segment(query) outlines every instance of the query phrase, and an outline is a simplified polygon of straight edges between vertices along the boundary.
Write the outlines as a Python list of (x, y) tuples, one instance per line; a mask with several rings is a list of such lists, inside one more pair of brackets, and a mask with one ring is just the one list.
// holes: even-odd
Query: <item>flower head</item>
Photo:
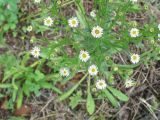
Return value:
[(100, 79), (102, 80), (98, 80), (96, 83), (96, 88), (102, 90), (106, 88), (107, 86), (106, 82), (104, 81), (106, 80)]
[(30, 55), (32, 55), (36, 58), (38, 58), (40, 55), (40, 48), (36, 46), (34, 47), (33, 47), (30, 53), (32, 54)]
[(96, 76), (98, 73), (98, 69), (96, 65), (91, 65), (88, 69), (89, 74), (92, 76)]
[(31, 25), (27, 27), (27, 31), (30, 32), (32, 31), (33, 27)]
[(69, 76), (70, 72), (68, 68), (61, 68), (60, 71), (60, 75), (64, 77), (65, 77)]
[(130, 31), (130, 36), (133, 37), (138, 37), (139, 35), (139, 30), (136, 28), (132, 28)]
[(125, 87), (128, 88), (136, 85), (136, 82), (132, 80), (126, 80), (125, 83)]
[(88, 52), (83, 50), (81, 50), (79, 56), (80, 60), (83, 62), (87, 62), (90, 58), (90, 56)]
[(140, 56), (139, 55), (134, 53), (135, 54), (132, 54), (130, 59), (133, 64), (135, 64), (139, 62), (140, 60)]
[(68, 22), (69, 26), (73, 28), (78, 27), (79, 23), (78, 18), (77, 17), (73, 17), (69, 19)]
[(34, 3), (40, 3), (42, 1), (40, 0), (34, 0)]
[(90, 16), (94, 18), (96, 17), (96, 12), (97, 11), (93, 10), (90, 12)]
[(103, 33), (103, 28), (100, 27), (100, 26), (97, 26), (93, 27), (93, 28), (91, 32), (92, 36), (96, 38), (98, 38), (102, 37)]
[(44, 25), (49, 26), (51, 26), (53, 23), (53, 21), (51, 17), (48, 17), (44, 19)]

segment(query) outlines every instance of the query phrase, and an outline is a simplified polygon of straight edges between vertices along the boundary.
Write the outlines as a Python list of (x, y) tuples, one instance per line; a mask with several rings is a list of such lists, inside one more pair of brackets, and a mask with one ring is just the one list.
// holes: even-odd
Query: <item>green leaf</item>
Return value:
[(10, 84), (0, 84), (0, 88), (11, 88), (13, 86)]
[(50, 83), (45, 82), (41, 82), (39, 83), (41, 87), (47, 89), (51, 89), (56, 92), (60, 94), (62, 94), (61, 90), (60, 90), (54, 86)]
[(86, 102), (87, 111), (88, 111), (90, 115), (94, 113), (95, 109), (95, 103), (93, 98), (90, 92), (87, 97), (87, 104)]
[(80, 81), (69, 90), (67, 92), (63, 94), (59, 97), (58, 98), (59, 101), (61, 101), (65, 99), (71, 95), (74, 91), (75, 90), (77, 89), (79, 85), (84, 81), (82, 80), (86, 80), (85, 79), (88, 74), (86, 74)]
[(37, 81), (43, 80), (45, 77), (45, 75), (41, 72), (38, 70), (35, 71), (35, 75), (34, 79)]
[(118, 100), (117, 102), (116, 98), (113, 97), (111, 93), (107, 90), (103, 90), (103, 91), (105, 94), (107, 98), (111, 103), (114, 107), (118, 107)]
[(87, 27), (87, 23), (86, 23), (85, 19), (80, 11), (76, 11), (76, 16), (77, 14), (78, 20), (79, 20), (82, 27), (82, 28), (86, 28)]
[(70, 100), (69, 107), (70, 105), (72, 109), (74, 109), (82, 99), (81, 95), (82, 97), (82, 91), (78, 91), (77, 94), (71, 97), (70, 98), (71, 102)]
[(28, 84), (24, 83), (22, 90), (23, 90), (25, 95), (29, 96), (30, 90), (31, 89), (27, 89), (30, 87)]
[(9, 25), (7, 24), (5, 24), (3, 28), (3, 29), (5, 32), (9, 30)]
[(128, 101), (129, 100), (128, 96), (127, 96), (120, 91), (110, 86), (108, 86), (109, 91), (112, 92), (113, 95), (116, 96), (119, 100), (124, 101)]
[(89, 75), (87, 83), (88, 84), (87, 93), (87, 101), (86, 106), (87, 110), (90, 115), (94, 113), (95, 109), (95, 102), (91, 94), (90, 87), (90, 82), (91, 84), (90, 79), (91, 81), (90, 75)]
[(4, 96), (4, 95), (0, 93), (0, 98), (3, 98)]
[(51, 83), (43, 82), (39, 82), (39, 83), (42, 88), (51, 89), (52, 87)]
[(15, 102), (17, 95), (18, 90), (17, 89), (13, 89), (12, 95), (12, 99), (14, 103)]
[(76, 1), (75, 3), (78, 9), (78, 11), (76, 11), (76, 16), (77, 14), (78, 20), (79, 20), (82, 27), (85, 28), (90, 27), (87, 25), (87, 21), (85, 17), (86, 16), (85, 11), (85, 9), (83, 5), (83, 2), (80, 0), (81, 1)]
[(18, 94), (17, 103), (17, 108), (20, 108), (22, 106), (23, 96), (23, 92), (20, 90)]
[(53, 86), (52, 87), (51, 89), (56, 92), (60, 94), (62, 94), (62, 91), (57, 88)]

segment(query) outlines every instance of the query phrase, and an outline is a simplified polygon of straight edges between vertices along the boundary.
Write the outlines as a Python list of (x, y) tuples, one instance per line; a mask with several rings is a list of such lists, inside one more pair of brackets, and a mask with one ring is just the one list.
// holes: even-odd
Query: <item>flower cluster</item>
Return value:
[[(90, 33), (94, 38), (98, 39), (102, 37), (104, 33), (104, 29), (98, 25), (94, 26), (93, 26)], [(91, 57), (88, 51), (86, 50), (81, 50), (79, 54), (79, 58), (81, 62), (85, 62), (85, 63), (89, 61)], [(72, 17), (68, 19), (68, 26), (72, 28), (76, 28), (80, 26), (80, 23), (77, 17)], [(91, 64), (88, 68), (88, 71), (89, 75), (93, 76), (97, 76), (99, 71), (98, 72), (98, 68), (95, 64)], [(131, 38), (136, 38), (140, 36), (140, 30), (134, 27), (130, 29), (129, 34)], [(96, 81), (96, 88), (101, 90), (106, 88), (107, 85), (106, 84), (105, 80), (101, 79)], [(140, 55), (134, 53), (130, 55), (130, 60), (133, 64), (137, 64), (140, 60)], [(68, 67), (64, 67), (59, 70), (62, 77), (68, 77), (70, 75), (70, 71)], [(43, 21), (44, 25), (48, 27), (52, 26), (53, 22), (53, 19), (49, 16), (43, 19), (45, 20)], [(31, 55), (32, 55), (36, 58), (38, 58), (40, 55), (40, 48), (38, 47), (34, 47), (31, 51)], [(92, 18), (96, 18), (96, 10), (92, 10), (90, 13), (90, 15)], [(33, 30), (32, 26), (31, 25), (27, 27), (27, 31), (30, 32)], [(130, 86), (131, 81), (126, 81), (126, 87)], [(35, 3), (39, 3), (42, 1), (40, 0), (34, 0)], [(132, 4), (133, 3), (137, 2), (137, 0), (131, 0)], [(117, 71), (118, 71), (118, 67), (116, 67), (112, 70)], [(158, 28), (160, 31), (160, 25), (159, 23)], [(158, 38), (160, 38), (160, 34), (158, 34)]]

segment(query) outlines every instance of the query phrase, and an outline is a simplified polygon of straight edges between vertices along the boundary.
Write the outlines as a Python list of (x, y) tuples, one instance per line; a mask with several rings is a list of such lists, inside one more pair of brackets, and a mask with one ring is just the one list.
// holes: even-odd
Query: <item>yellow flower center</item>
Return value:
[(135, 34), (133, 35), (137, 34), (137, 31), (132, 31), (132, 34)]
[(134, 61), (135, 60), (137, 59), (137, 56), (134, 56), (132, 57)]
[(64, 75), (68, 74), (67, 73), (64, 69)]
[(35, 54), (38, 54), (38, 51), (35, 51)]
[(100, 31), (96, 29), (95, 32), (97, 34), (101, 33), (100, 32)]
[(49, 20), (46, 21), (49, 25), (51, 21)]
[(94, 68), (90, 71), (95, 72), (96, 70)]
[(99, 82), (99, 85), (102, 86), (103, 86), (103, 82)]
[(76, 21), (74, 20), (72, 20), (72, 24), (75, 25), (76, 23)]
[(86, 54), (82, 54), (82, 57), (85, 58), (88, 56)]

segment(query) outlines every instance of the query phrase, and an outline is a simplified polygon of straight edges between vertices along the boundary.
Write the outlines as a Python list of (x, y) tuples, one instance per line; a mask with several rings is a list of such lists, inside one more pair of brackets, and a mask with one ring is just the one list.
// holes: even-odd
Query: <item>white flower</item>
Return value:
[(159, 23), (158, 28), (160, 31), (160, 25)]
[(65, 77), (69, 76), (70, 72), (68, 68), (61, 68), (60, 71), (60, 75), (64, 77)]
[(78, 27), (79, 23), (78, 18), (77, 17), (73, 17), (69, 19), (68, 22), (69, 26), (73, 28)]
[(90, 56), (88, 52), (83, 50), (81, 50), (79, 56), (80, 60), (83, 62), (87, 62), (90, 58)]
[(27, 31), (30, 32), (31, 32), (33, 28), (32, 27), (31, 25), (27, 27)]
[(139, 30), (136, 28), (132, 28), (130, 31), (130, 36), (133, 37), (138, 37), (139, 35)]
[(44, 19), (44, 25), (49, 26), (51, 26), (53, 23), (53, 21), (51, 17), (48, 17)]
[(133, 64), (135, 64), (139, 62), (140, 60), (140, 56), (139, 55), (134, 53), (135, 54), (132, 54), (130, 59)]
[(132, 80), (126, 80), (125, 83), (125, 87), (128, 88), (136, 85), (136, 82)]
[(90, 12), (90, 16), (94, 18), (96, 17), (96, 12), (97, 11), (93, 10)]
[(36, 58), (38, 58), (40, 55), (40, 48), (36, 46), (33, 48), (32, 47), (31, 53), (30, 51), (31, 55), (32, 55)]
[(40, 3), (42, 1), (40, 0), (34, 0), (34, 3)]
[(138, 1), (138, 0), (129, 0), (133, 3), (139, 2)]
[(107, 86), (106, 82), (104, 81), (106, 80), (101, 80), (103, 79), (99, 80), (96, 82), (96, 88), (102, 90), (106, 88)]
[(88, 69), (89, 74), (92, 76), (96, 76), (98, 73), (98, 69), (95, 65), (91, 65)]
[(91, 32), (92, 36), (96, 38), (98, 38), (102, 37), (103, 33), (103, 28), (100, 27), (100, 26), (97, 26), (93, 27), (93, 28)]

